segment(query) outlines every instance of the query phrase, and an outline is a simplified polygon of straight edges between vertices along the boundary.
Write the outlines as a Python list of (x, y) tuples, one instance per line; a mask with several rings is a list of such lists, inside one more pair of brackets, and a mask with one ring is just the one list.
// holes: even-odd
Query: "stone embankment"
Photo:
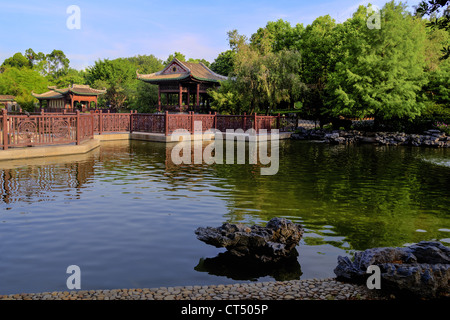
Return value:
[(355, 130), (346, 131), (342, 130), (335, 130), (331, 131), (322, 129), (309, 129), (299, 128), (298, 132), (292, 134), (291, 138), (297, 140), (319, 140), (333, 144), (344, 144), (371, 143), (381, 145), (386, 145), (395, 146), (399, 145), (406, 146), (421, 146), (441, 148), (450, 147), (450, 136), (449, 136), (437, 129), (431, 129), (426, 131), (422, 134), (409, 134), (398, 132), (367, 132)]
[(383, 300), (387, 298), (373, 290), (369, 290), (366, 286), (337, 281), (334, 277), (326, 279), (313, 279), (282, 281), (260, 282), (241, 283), (221, 285), (165, 287), (155, 288), (98, 290), (84, 290), (55, 292), (29, 293), (5, 295), (0, 295), (0, 300)]

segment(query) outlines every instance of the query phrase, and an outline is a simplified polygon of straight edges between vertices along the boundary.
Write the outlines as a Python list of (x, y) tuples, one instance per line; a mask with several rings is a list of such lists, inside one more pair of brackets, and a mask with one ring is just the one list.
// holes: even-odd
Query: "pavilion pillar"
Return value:
[(199, 108), (199, 104), (200, 92), (200, 85), (201, 84), (197, 83), (196, 90), (196, 108)]
[(158, 85), (158, 110), (160, 113), (161, 109), (161, 94), (160, 85)]
[(182, 86), (180, 82), (179, 84), (179, 103), (180, 113), (182, 110)]
[(190, 87), (188, 87), (187, 90), (187, 104), (189, 110), (190, 107)]

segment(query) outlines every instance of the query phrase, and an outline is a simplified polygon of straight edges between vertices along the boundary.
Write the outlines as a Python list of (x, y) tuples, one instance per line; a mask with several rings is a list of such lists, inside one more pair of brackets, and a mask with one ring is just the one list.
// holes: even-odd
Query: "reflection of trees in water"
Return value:
[[(91, 184), (95, 176), (96, 180), (109, 179), (123, 184), (134, 183), (136, 179), (155, 182), (158, 190), (173, 192), (180, 190), (208, 192), (208, 196), (219, 197), (225, 201), (229, 212), (223, 217), (227, 222), (264, 223), (276, 216), (283, 216), (300, 223), (320, 237), (304, 239), (311, 243), (324, 243), (344, 248), (347, 242), (354, 249), (360, 250), (377, 246), (397, 246), (405, 243), (442, 237), (436, 230), (447, 227), (450, 219), (450, 199), (447, 194), (450, 183), (450, 169), (417, 159), (423, 157), (446, 157), (449, 150), (399, 147), (353, 146), (335, 146), (295, 141), (280, 141), (278, 174), (271, 176), (261, 176), (259, 164), (174, 164), (170, 155), (175, 144), (140, 141), (103, 142), (101, 148), (87, 154), (74, 157), (61, 157), (56, 160), (28, 160), (14, 168), (14, 161), (8, 162), (9, 168), (0, 169), (0, 182), (1, 202), (8, 203), (19, 201), (39, 201), (51, 199), (53, 191), (63, 191), (70, 197), (80, 197), (83, 189)], [(417, 233), (416, 229), (425, 229), (428, 233)], [(324, 225), (333, 227), (324, 231)]]
[[(423, 153), (441, 156), (446, 150), (378, 147), (372, 145), (352, 146), (333, 146), (320, 144), (297, 142), (289, 142), (280, 146), (280, 170), (275, 176), (261, 176), (258, 171), (254, 172), (250, 166), (216, 166), (215, 174), (224, 180), (229, 190), (228, 206), (229, 210), (227, 220), (233, 222), (253, 220), (266, 222), (274, 216), (284, 216), (304, 222), (327, 243), (346, 249), (347, 243), (354, 249), (363, 249), (371, 247), (396, 245), (439, 237), (437, 230), (445, 226), (442, 221), (450, 218), (450, 203), (445, 191), (450, 183), (450, 168), (438, 167), (417, 160), (418, 155)], [(428, 233), (417, 233), (416, 229), (426, 229)], [(324, 230), (324, 225), (331, 225), (333, 230)]]

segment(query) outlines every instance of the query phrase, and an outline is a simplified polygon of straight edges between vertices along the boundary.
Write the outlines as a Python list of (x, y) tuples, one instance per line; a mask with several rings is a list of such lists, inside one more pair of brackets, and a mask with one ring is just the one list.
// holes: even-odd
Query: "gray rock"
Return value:
[(263, 262), (274, 262), (284, 258), (288, 258), (295, 254), (298, 254), (295, 248), (298, 244), (302, 236), (304, 231), (301, 225), (292, 223), (291, 221), (284, 218), (274, 218), (269, 221), (265, 227), (254, 225), (250, 227), (240, 224), (234, 224), (226, 223), (221, 226), (216, 228), (210, 227), (200, 227), (195, 232), (199, 240), (216, 247), (225, 247), (230, 254), (240, 257), (245, 257), (254, 258)]
[(373, 265), (379, 265), (381, 273), (381, 287), (385, 289), (426, 298), (435, 298), (441, 296), (446, 296), (450, 294), (449, 288), (450, 274), (450, 249), (439, 242), (431, 242), (423, 241), (408, 247), (400, 248), (375, 248), (356, 253), (353, 262), (347, 257), (338, 256), (338, 264), (334, 271), (339, 280), (360, 283), (365, 283), (369, 274), (366, 273), (368, 266)]

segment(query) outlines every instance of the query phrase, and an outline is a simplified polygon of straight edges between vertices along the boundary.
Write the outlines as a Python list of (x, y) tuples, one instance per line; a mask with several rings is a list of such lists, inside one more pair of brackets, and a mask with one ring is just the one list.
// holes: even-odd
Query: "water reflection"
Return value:
[(96, 151), (86, 156), (57, 157), (44, 159), (33, 159), (4, 162), (0, 164), (0, 186), (1, 202), (7, 204), (18, 202), (51, 201), (53, 197), (58, 196), (52, 192), (62, 193), (68, 198), (80, 199), (81, 193), (81, 189), (90, 183), (94, 173), (95, 156)]
[[(85, 155), (0, 162), (0, 232), (0, 284), (12, 292), (34, 283), (28, 290), (51, 291), (55, 288), (44, 288), (47, 284), (58, 285), (60, 281), (53, 276), (76, 261), (86, 267), (84, 283), (96, 289), (105, 283), (110, 287), (129, 287), (133, 285), (144, 287), (221, 283), (228, 279), (256, 280), (261, 278), (290, 279), (332, 276), (338, 256), (373, 247), (405, 245), (423, 240), (449, 241), (450, 219), (450, 199), (447, 194), (450, 183), (450, 168), (434, 163), (448, 161), (450, 150), (399, 147), (353, 146), (334, 146), (296, 141), (281, 141), (279, 148), (279, 172), (272, 176), (261, 176), (261, 164), (189, 164), (177, 165), (170, 159), (174, 145), (141, 141), (103, 141), (101, 147)], [(236, 261), (196, 239), (194, 230), (201, 226), (216, 226), (226, 222), (264, 225), (275, 216), (286, 218), (303, 225), (305, 233), (298, 247), (299, 256), (294, 262), (276, 268), (250, 267), (241, 261)]]
[(206, 272), (213, 275), (222, 276), (236, 280), (248, 280), (255, 281), (259, 278), (270, 276), (277, 281), (295, 280), (300, 278), (302, 274), (301, 267), (296, 256), (285, 260), (280, 263), (263, 263), (253, 260), (237, 257), (226, 252), (222, 252), (213, 258), (201, 258), (198, 264), (194, 269), (200, 272)]

